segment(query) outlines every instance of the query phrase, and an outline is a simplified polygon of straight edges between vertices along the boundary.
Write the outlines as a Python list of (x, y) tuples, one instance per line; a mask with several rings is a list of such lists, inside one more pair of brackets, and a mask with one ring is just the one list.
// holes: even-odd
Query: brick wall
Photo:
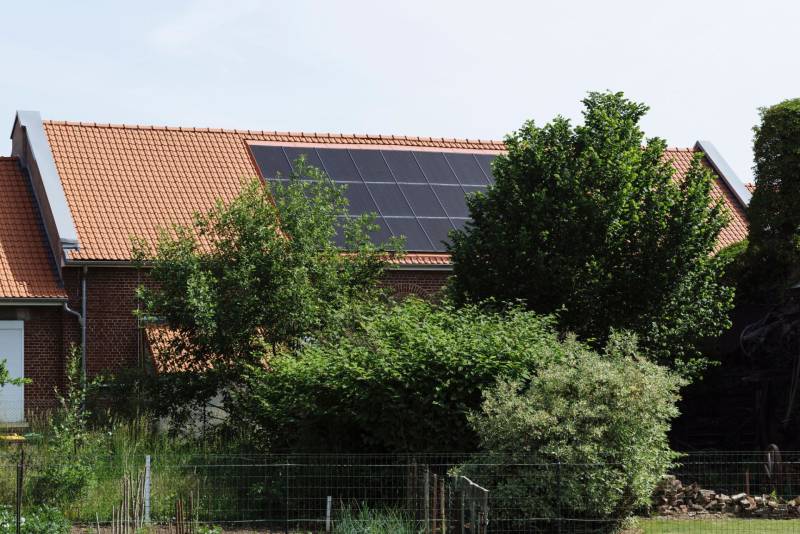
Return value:
[(384, 279), (384, 284), (393, 288), (393, 289), (398, 296), (414, 295), (426, 298), (435, 298), (441, 291), (451, 273), (447, 271), (432, 270), (428, 271), (392, 270), (386, 272)]
[(56, 400), (54, 392), (56, 388), (62, 389), (64, 384), (65, 363), (63, 347), (63, 326), (64, 312), (60, 306), (27, 307), (21, 315), (24, 322), (24, 368), (25, 376), (31, 379), (31, 383), (25, 386), (25, 409), (34, 411), (53, 408)]
[[(135, 291), (142, 281), (142, 273), (135, 268), (96, 267), (87, 269), (87, 373), (91, 376), (125, 367), (130, 367), (139, 365), (142, 352), (141, 339), (137, 320), (133, 313), (136, 307)], [(70, 307), (80, 311), (81, 301), (81, 268), (69, 267), (63, 270)], [(72, 317), (72, 327), (67, 335), (67, 343), (80, 343), (80, 330), (76, 320)]]
[[(87, 270), (87, 319), (88, 372), (90, 377), (104, 372), (141, 365), (144, 352), (141, 334), (133, 311), (136, 307), (135, 290), (143, 280), (143, 274), (135, 268), (93, 267)], [(80, 329), (77, 319), (63, 311), (60, 307), (26, 308), (24, 315), (25, 322), (25, 372), (34, 382), (26, 387), (27, 409), (48, 408), (55, 404), (54, 387), (63, 387), (66, 356), (71, 346), (80, 344)], [(395, 289), (397, 295), (416, 295), (428, 298), (436, 298), (450, 273), (442, 271), (419, 271), (393, 270), (386, 273), (383, 283)], [(81, 311), (81, 267), (66, 267), (63, 272), (69, 307)]]

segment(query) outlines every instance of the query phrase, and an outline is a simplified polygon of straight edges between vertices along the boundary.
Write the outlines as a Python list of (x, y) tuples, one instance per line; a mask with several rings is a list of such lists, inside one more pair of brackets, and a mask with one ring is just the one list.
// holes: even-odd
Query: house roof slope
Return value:
[[(194, 213), (209, 210), (218, 198), (228, 202), (238, 193), (244, 180), (258, 176), (259, 172), (248, 146), (254, 142), (304, 144), (315, 146), (366, 146), (498, 152), (504, 149), (503, 142), (477, 140), (416, 137), (299, 133), (193, 128), (181, 128), (44, 121), (44, 126), (81, 243), (80, 251), (68, 251), (67, 259), (74, 261), (131, 261), (131, 238), (141, 237), (152, 242), (157, 238), (158, 229), (175, 224), (189, 224)], [(745, 238), (747, 227), (743, 209), (722, 180), (718, 177), (714, 194), (723, 197), (732, 215), (732, 221), (719, 240), (723, 246)], [(411, 253), (402, 262), (411, 266), (444, 266), (450, 264), (449, 255), (438, 253)], [(691, 160), (693, 149), (669, 149), (680, 176), (685, 172)]]
[[(741, 241), (748, 236), (748, 225), (745, 209), (726, 182), (715, 172), (715, 179), (711, 193), (713, 198), (717, 199), (721, 198), (728, 210), (730, 220), (728, 224), (722, 231), (718, 239), (718, 249)], [(688, 149), (670, 148), (667, 155), (672, 160), (678, 180), (687, 173), (692, 162), (696, 149)]]
[(57, 276), (46, 239), (43, 225), (27, 178), (23, 173), (18, 160), (14, 157), (0, 157), (0, 233), (0, 299), (66, 299), (66, 293)]

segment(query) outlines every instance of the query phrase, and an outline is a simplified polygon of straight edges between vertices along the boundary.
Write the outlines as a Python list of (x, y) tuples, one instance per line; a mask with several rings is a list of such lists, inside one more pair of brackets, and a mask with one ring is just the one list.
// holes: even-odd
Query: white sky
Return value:
[(578, 118), (581, 98), (590, 90), (618, 89), (652, 107), (644, 125), (648, 135), (662, 136), (673, 146), (691, 146), (696, 139), (711, 139), (743, 180), (750, 178), (752, 127), (758, 120), (757, 108), (800, 95), (800, 2), (684, 1), (430, 1), (145, 1), (128, 2), (5, 2), (0, 6), (3, 22), (0, 52), (4, 66), (0, 80), (0, 120), (7, 124), (0, 155), (11, 151), (7, 137), (16, 109), (35, 109), (50, 119), (278, 130), (500, 138), (530, 117), (542, 124), (557, 114)]

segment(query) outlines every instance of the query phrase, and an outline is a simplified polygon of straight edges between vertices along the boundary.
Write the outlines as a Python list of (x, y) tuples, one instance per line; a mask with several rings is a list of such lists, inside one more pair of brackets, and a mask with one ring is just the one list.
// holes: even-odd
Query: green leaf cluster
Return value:
[[(91, 463), (88, 459), (77, 453), (87, 440), (89, 435), (88, 426), (89, 415), (85, 409), (87, 386), (82, 380), (81, 371), (81, 356), (77, 348), (72, 345), (67, 361), (65, 390), (63, 394), (58, 394), (59, 407), (50, 423), (49, 434), (47, 438), (49, 454), (58, 460), (52, 462), (48, 462), (30, 477), (31, 493), (37, 502), (55, 505), (63, 505), (85, 495), (94, 479), (94, 475)], [(70, 461), (63, 460), (70, 457)]]
[(575, 342), (566, 356), (544, 365), (528, 384), (514, 380), (502, 380), (486, 393), (481, 409), (471, 415), (470, 422), (480, 438), (481, 449), (487, 452), (459, 470), (488, 486), (496, 502), (494, 509), (511, 517), (624, 519), (632, 510), (649, 505), (653, 488), (675, 459), (668, 445), (667, 435), (671, 420), (678, 415), (676, 404), (683, 381), (667, 369), (636, 356), (635, 337), (614, 333), (602, 353), (594, 352)]
[(771, 301), (783, 295), (787, 288), (797, 283), (800, 275), (800, 213), (797, 208), (800, 202), (800, 99), (791, 99), (761, 110), (761, 124), (754, 128), (755, 188), (748, 210), (750, 228), (747, 255), (747, 268), (741, 275), (740, 283), (746, 296), (756, 300), (765, 298)]
[[(46, 506), (39, 506), (23, 514), (21, 521), (19, 533), (24, 534), (69, 534), (71, 530), (70, 523), (57, 508)], [(18, 532), (16, 528), (16, 516), (14, 510), (9, 506), (0, 506), (0, 534), (14, 534)]]
[(7, 363), (7, 359), (0, 359), (0, 387), (7, 385), (15, 385), (20, 386), (25, 384), (30, 383), (30, 380), (25, 378), (12, 378), (8, 372)]
[(682, 180), (677, 179), (673, 165), (665, 155), (666, 143), (660, 138), (646, 139), (639, 125), (648, 107), (625, 98), (621, 93), (590, 93), (584, 101), (584, 124), (574, 126), (562, 116), (541, 127), (530, 121), (506, 138), (507, 154), (497, 157), (492, 168), (497, 182), (484, 194), (477, 194), (467, 199), (473, 223), (454, 234), (451, 251), (455, 266), (450, 293), (457, 302), (479, 302), (490, 297), (500, 301), (523, 300), (530, 309), (546, 314), (557, 313), (562, 328), (576, 334), (600, 347), (613, 329), (636, 331), (643, 349), (662, 361), (682, 365), (699, 357), (699, 342), (726, 329), (734, 290), (720, 282), (724, 266), (712, 259), (719, 233), (728, 221), (722, 201), (712, 198), (712, 176), (697, 154)]
[[(377, 282), (389, 260), (388, 249), (401, 254), (402, 243), (371, 244), (369, 233), (375, 229), (371, 216), (347, 217), (347, 202), (342, 189), (320, 170), (310, 166), (301, 158), (295, 162), (293, 174), (267, 186), (257, 179), (246, 183), (239, 194), (229, 203), (219, 202), (209, 212), (196, 215), (192, 225), (162, 230), (154, 247), (139, 239), (136, 244), (136, 254), (141, 266), (148, 269), (151, 283), (138, 289), (142, 305), (140, 317), (160, 323), (166, 332), (159, 357), (173, 368), (195, 375), (183, 385), (209, 397), (236, 378), (240, 365), (262, 365), (269, 357), (338, 324), (352, 303), (367, 301), (381, 296)], [(345, 244), (345, 253), (334, 243), (337, 234)]]
[(544, 361), (559, 359), (566, 349), (555, 331), (552, 320), (513, 306), (502, 312), (485, 311), (470, 305), (458, 308), (446, 303), (438, 305), (411, 298), (393, 305), (378, 304), (364, 307), (349, 327), (308, 343), (293, 353), (281, 354), (271, 360), (268, 369), (255, 365), (246, 372), (245, 386), (235, 401), (236, 413), (262, 444), (274, 450), (407, 452), (473, 450), (477, 444), (474, 433), (469, 429), (465, 414), (480, 405), (482, 389), (491, 386), (499, 376), (528, 381)]

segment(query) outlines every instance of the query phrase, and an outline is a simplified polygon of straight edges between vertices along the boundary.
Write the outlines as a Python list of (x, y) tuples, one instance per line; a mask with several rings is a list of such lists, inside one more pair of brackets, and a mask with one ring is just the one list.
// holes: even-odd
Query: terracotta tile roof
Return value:
[[(109, 260), (126, 261), (131, 259), (131, 238), (135, 236), (153, 240), (157, 235), (157, 229), (175, 223), (188, 225), (194, 212), (208, 210), (218, 198), (227, 202), (236, 195), (244, 179), (257, 176), (258, 172), (248, 149), (248, 142), (307, 143), (317, 145), (359, 145), (425, 147), (445, 150), (500, 151), (504, 148), (503, 142), (421, 137), (325, 134), (137, 126), (45, 121), (44, 126), (78, 232), (82, 250), (68, 253), (71, 260)], [(734, 215), (732, 223), (720, 240), (726, 244), (745, 237), (746, 229), (743, 212), (724, 184), (718, 184), (714, 194), (723, 195)], [(448, 265), (450, 260), (446, 254), (409, 254), (403, 263), (414, 265)], [(692, 155), (691, 149), (669, 149), (679, 172), (685, 172)]]
[(450, 265), (450, 255), (442, 253), (408, 253), (399, 261), (397, 263), (412, 265)]
[[(333, 144), (387, 145), (495, 151), (502, 149), (502, 143), (490, 141), (388, 136), (318, 134), (205, 129), (102, 125), (46, 121), (44, 125), (79, 236), (81, 251), (69, 253), (72, 260), (130, 260), (132, 236), (156, 239), (158, 228), (175, 223), (188, 225), (194, 212), (209, 210), (217, 199), (228, 201), (236, 195), (244, 179), (259, 175), (246, 144), (251, 141)], [(424, 264), (443, 263), (442, 255), (417, 254), (412, 257)]]
[(27, 178), (23, 173), (16, 158), (0, 157), (0, 239), (0, 298), (66, 298), (65, 291), (59, 282), (46, 239), (44, 229)]
[[(745, 210), (734, 194), (721, 177), (717, 176), (712, 192), (714, 198), (722, 198), (729, 212), (730, 221), (727, 227), (723, 229), (719, 237), (718, 247), (721, 248), (738, 242), (746, 238), (748, 233), (748, 225)], [(670, 148), (667, 155), (672, 161), (677, 171), (678, 179), (689, 170), (695, 150), (691, 149)]]

